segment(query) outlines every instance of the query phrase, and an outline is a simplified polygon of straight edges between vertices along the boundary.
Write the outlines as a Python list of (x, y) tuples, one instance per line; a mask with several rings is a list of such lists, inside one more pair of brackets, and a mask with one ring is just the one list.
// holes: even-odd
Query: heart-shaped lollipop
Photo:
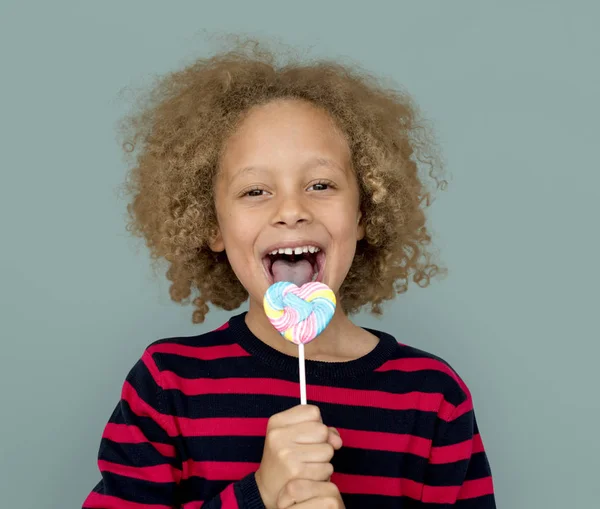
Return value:
[(263, 303), (266, 315), (272, 324), (281, 334), (285, 339), (298, 345), (308, 343), (320, 334), (327, 326), (335, 313), (336, 301), (334, 292), (325, 284), (318, 282), (310, 282), (299, 287), (290, 282), (278, 282), (269, 287), (265, 295)]
[(265, 312), (271, 323), (285, 339), (298, 345), (299, 355), (299, 375), (301, 404), (307, 404), (304, 345), (317, 337), (327, 326), (335, 313), (336, 301), (334, 292), (325, 284), (318, 282), (309, 282), (300, 287), (290, 282), (281, 281), (270, 286), (264, 297), (263, 303)]

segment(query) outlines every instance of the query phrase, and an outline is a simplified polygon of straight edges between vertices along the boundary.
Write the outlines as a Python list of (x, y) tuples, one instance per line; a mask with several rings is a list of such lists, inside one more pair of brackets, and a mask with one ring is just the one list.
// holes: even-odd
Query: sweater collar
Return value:
[[(358, 359), (340, 362), (334, 362), (306, 360), (306, 370), (307, 378), (317, 378), (321, 380), (329, 380), (360, 376), (373, 371), (390, 359), (397, 350), (398, 344), (394, 337), (382, 331), (366, 328), (362, 328), (377, 337), (379, 341), (373, 350)], [(288, 373), (299, 373), (298, 358), (283, 353), (266, 344), (253, 334), (246, 324), (245, 319), (247, 312), (230, 317), (228, 330), (232, 333), (236, 342), (251, 355), (274, 369)]]

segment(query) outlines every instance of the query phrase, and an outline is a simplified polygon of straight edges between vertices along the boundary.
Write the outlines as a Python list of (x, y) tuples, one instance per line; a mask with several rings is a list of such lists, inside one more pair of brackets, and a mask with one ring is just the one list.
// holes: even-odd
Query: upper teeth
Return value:
[(268, 254), (275, 255), (280, 254), (291, 255), (293, 254), (298, 255), (309, 252), (314, 253), (320, 251), (319, 247), (309, 245), (293, 248), (282, 248), (276, 249)]

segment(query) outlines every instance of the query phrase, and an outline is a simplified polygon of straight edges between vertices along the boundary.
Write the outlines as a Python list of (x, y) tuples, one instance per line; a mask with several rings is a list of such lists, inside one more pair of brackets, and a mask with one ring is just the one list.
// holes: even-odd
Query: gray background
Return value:
[(149, 75), (173, 70), (210, 50), (201, 29), (278, 36), (293, 46), (314, 46), (313, 56), (346, 57), (407, 87), (434, 125), (453, 182), (431, 207), (432, 229), (450, 276), (425, 290), (415, 287), (386, 307), (384, 319), (357, 316), (358, 323), (391, 331), (398, 339), (443, 356), (463, 376), (473, 393), (482, 435), (492, 464), (499, 507), (516, 509), (596, 507), (600, 452), (597, 428), (600, 417), (598, 389), (598, 207), (600, 179), (598, 169), (599, 68), (598, 3), (575, 1), (351, 2), (333, 1), (272, 2), (24, 1), (3, 1), (0, 10), (0, 112), (1, 324), (0, 506), (18, 509), (78, 507), (100, 477), (94, 462), (103, 428), (119, 396), (122, 381), (147, 344), (161, 337), (196, 334), (225, 322), (227, 312), (211, 312), (204, 326), (191, 324), (191, 310), (170, 302), (164, 275), (153, 276), (145, 249), (124, 231), (124, 204), (116, 194), (125, 172), (113, 129), (127, 106), (116, 98), (123, 87), (143, 84)]

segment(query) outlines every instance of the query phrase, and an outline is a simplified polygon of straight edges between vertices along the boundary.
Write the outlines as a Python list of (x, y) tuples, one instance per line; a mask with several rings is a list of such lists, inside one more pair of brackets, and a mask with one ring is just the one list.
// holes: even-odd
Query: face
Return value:
[(215, 201), (219, 232), (210, 247), (216, 251), (224, 250), (237, 277), (250, 294), (250, 306), (262, 306), (263, 294), (276, 279), (292, 281), (299, 285), (308, 280), (323, 281), (337, 294), (353, 260), (357, 242), (364, 234), (359, 207), (359, 188), (351, 165), (349, 145), (335, 127), (327, 114), (307, 103), (293, 100), (281, 100), (252, 108), (225, 146), (215, 187)]

